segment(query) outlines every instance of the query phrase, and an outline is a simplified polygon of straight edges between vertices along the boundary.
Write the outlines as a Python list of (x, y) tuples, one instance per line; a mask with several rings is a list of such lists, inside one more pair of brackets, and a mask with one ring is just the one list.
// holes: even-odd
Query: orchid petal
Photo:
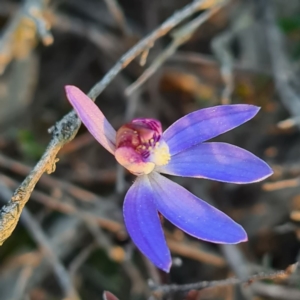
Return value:
[(114, 155), (115, 148), (116, 132), (109, 122), (107, 120), (101, 111), (93, 101), (78, 88), (74, 86), (65, 86), (65, 89), (67, 97), (79, 117), (89, 131), (100, 144), (110, 152)]
[(239, 147), (225, 143), (216, 143), (212, 142), (197, 145), (173, 156), (168, 164), (156, 169), (158, 171), (167, 174), (186, 177), (190, 177), (203, 178), (225, 182), (241, 184), (256, 182), (260, 181), (271, 175), (273, 172), (271, 168), (262, 160), (251, 153)]
[(176, 226), (190, 235), (203, 240), (216, 243), (235, 244), (247, 240), (247, 235), (243, 228), (229, 217), (223, 213), (197, 197), (182, 187), (159, 174), (154, 171), (149, 177), (155, 196), (156, 206), (159, 212), (167, 219)]
[(135, 244), (143, 254), (147, 257), (159, 268), (167, 272), (169, 272), (171, 265), (171, 256), (165, 240), (157, 209), (156, 209), (153, 197), (154, 197), (148, 178), (145, 176), (139, 176), (126, 194), (123, 209), (125, 224), (129, 234)]
[(184, 150), (224, 133), (242, 124), (254, 117), (260, 109), (258, 107), (250, 105), (222, 105), (209, 108), (202, 109), (191, 113), (183, 117), (174, 123), (165, 131), (163, 136), (169, 147), (171, 155), (174, 155)]

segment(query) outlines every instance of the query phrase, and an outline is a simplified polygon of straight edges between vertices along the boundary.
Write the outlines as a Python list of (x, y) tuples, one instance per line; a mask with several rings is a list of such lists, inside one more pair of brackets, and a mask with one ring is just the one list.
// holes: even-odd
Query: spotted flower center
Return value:
[(118, 162), (126, 168), (132, 173), (136, 175), (150, 174), (156, 166), (161, 166), (166, 164), (170, 161), (169, 147), (163, 139), (162, 136), (162, 129), (159, 121), (152, 119), (135, 119), (129, 123), (124, 125), (117, 131), (116, 142), (116, 149), (115, 156)]

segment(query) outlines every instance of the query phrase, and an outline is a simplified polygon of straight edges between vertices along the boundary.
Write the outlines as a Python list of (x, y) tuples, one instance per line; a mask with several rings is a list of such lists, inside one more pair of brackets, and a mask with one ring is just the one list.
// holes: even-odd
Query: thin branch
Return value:
[(233, 72), (234, 62), (234, 56), (230, 46), (237, 33), (252, 25), (254, 21), (251, 15), (251, 11), (247, 5), (246, 9), (238, 10), (234, 19), (233, 24), (231, 24), (230, 28), (216, 36), (212, 41), (212, 49), (220, 64), (220, 71), (223, 82), (225, 86), (222, 92), (221, 101), (222, 104), (229, 104), (231, 101), (231, 97), (234, 90), (234, 76)]
[(75, 276), (77, 272), (81, 266), (89, 257), (94, 250), (97, 249), (97, 245), (94, 241), (93, 243), (84, 248), (78, 255), (74, 258), (69, 267), (69, 272), (72, 279), (73, 277), (73, 281), (75, 280)]
[(25, 295), (27, 285), (30, 278), (31, 277), (34, 270), (34, 266), (30, 265), (26, 266), (24, 266), (22, 270), (21, 269), (20, 274), (14, 287), (14, 293), (12, 299), (13, 300), (20, 300), (24, 299), (24, 293)]
[(127, 34), (129, 32), (124, 15), (122, 9), (117, 0), (104, 0), (109, 10), (119, 27), (123, 33), (123, 34)]
[(172, 238), (167, 236), (167, 242), (168, 246), (173, 254), (180, 255), (184, 257), (187, 257), (196, 261), (212, 265), (216, 267), (222, 267), (226, 266), (226, 261), (220, 256), (214, 253), (211, 253), (203, 250), (196, 244), (190, 243), (187, 241), (176, 241), (176, 240)]
[[(45, 255), (55, 274), (61, 286), (64, 291), (65, 296), (66, 296), (71, 300), (79, 300), (80, 298), (72, 284), (71, 280), (67, 271), (58, 258), (54, 251), (52, 246), (49, 241), (48, 237), (45, 234), (40, 226), (35, 220), (35, 219), (28, 210), (24, 208), (21, 216), (21, 220), (41, 249), (46, 255)], [(2, 199), (10, 198), (11, 194), (10, 189), (0, 182), (1, 193)]]
[(24, 225), (28, 230), (31, 234), (34, 239), (40, 246), (45, 253), (45, 256), (49, 262), (63, 290), (66, 297), (71, 300), (80, 300), (79, 296), (74, 288), (68, 272), (58, 258), (54, 252), (50, 243), (48, 237), (46, 237), (43, 231), (39, 225), (35, 220), (35, 219), (28, 210), (24, 208), (22, 213), (21, 220), (24, 224)]
[[(14, 193), (11, 199), (0, 211), (0, 246), (11, 235), (17, 224), (21, 213), (31, 194), (36, 184), (44, 172), (50, 173), (54, 172), (56, 162), (58, 161), (56, 157), (59, 151), (63, 146), (74, 138), (81, 124), (74, 111), (71, 111), (51, 128), (49, 131), (53, 136), (45, 152), (37, 164)], [(204, 8), (210, 0), (199, 0), (191, 3), (165, 21), (161, 26), (146, 37), (124, 55), (121, 58), (108, 73), (104, 76), (102, 80), (95, 85), (88, 94), (91, 99), (95, 100), (120, 71), (126, 67), (131, 61), (139, 55), (159, 38), (165, 35), (173, 28), (196, 12)]]
[(272, 299), (283, 300), (281, 299), (288, 300), (299, 300), (300, 298), (300, 293), (299, 289), (282, 286), (275, 284), (269, 285), (271, 284), (265, 283), (260, 283), (258, 282), (253, 285), (253, 289), (256, 294), (265, 297)]
[[(169, 63), (173, 63), (182, 62), (191, 64), (215, 66), (217, 67), (219, 64), (217, 60), (212, 56), (188, 51), (177, 51), (172, 57), (168, 58)], [(233, 70), (235, 71), (239, 71), (248, 73), (261, 74), (268, 76), (272, 76), (270, 70), (265, 69), (254, 66), (242, 64), (238, 62), (234, 61), (236, 62), (233, 62)]]
[[(231, 245), (221, 244), (220, 247), (221, 251), (225, 257), (228, 263), (228, 264), (234, 273), (238, 278), (248, 278), (251, 274), (249, 268), (249, 263), (246, 258), (245, 256), (237, 245)], [(244, 286), (240, 286), (241, 298), (244, 299), (249, 300), (253, 299), (253, 295), (252, 290), (246, 289), (242, 287)]]
[[(121, 58), (107, 74), (103, 78), (103, 79), (92, 88), (89, 94), (90, 98), (95, 99), (107, 86), (116, 76), (119, 72), (127, 66), (131, 61), (142, 53), (147, 49), (153, 45), (155, 41), (168, 33), (172, 29), (186, 19), (198, 11), (205, 8), (210, 0), (199, 0), (193, 2), (185, 7), (181, 10), (176, 13), (168, 19), (156, 30), (147, 36), (132, 48), (124, 55)], [(217, 0), (215, 1), (221, 1)]]
[[(103, 228), (113, 233), (119, 232), (125, 230), (122, 223), (118, 222), (108, 217), (108, 213), (109, 209), (102, 205), (104, 202), (100, 201), (99, 205), (102, 209), (100, 213), (98, 208), (97, 210), (97, 205), (93, 205), (92, 208), (88, 209), (82, 208), (78, 209), (76, 205), (70, 202), (67, 202), (63, 200), (52, 197), (40, 191), (34, 190), (31, 195), (32, 200), (37, 202), (53, 210), (58, 211), (65, 214), (74, 216), (81, 220), (85, 222), (92, 221), (96, 223)], [(18, 185), (16, 181), (0, 173), (0, 181), (4, 182), (10, 189), (14, 188)], [(77, 191), (77, 198), (80, 194), (80, 188)], [(84, 193), (85, 196), (87, 191), (81, 190), (81, 193)]]
[(245, 284), (251, 284), (255, 281), (269, 279), (273, 279), (281, 277), (285, 277), (287, 275), (287, 271), (273, 271), (275, 272), (267, 273), (263, 272), (249, 277), (250, 278), (244, 279), (234, 278), (230, 278), (222, 280), (212, 281), (203, 281), (195, 283), (179, 285), (175, 284), (167, 285), (156, 285), (151, 282), (149, 284), (151, 289), (156, 292), (160, 292), (166, 294), (176, 292), (185, 292), (193, 290), (200, 290), (206, 288), (226, 286), (230, 285)]
[[(299, 94), (300, 88), (298, 82), (295, 83), (293, 71), (291, 64), (287, 56), (285, 47), (284, 38), (281, 33), (276, 23), (276, 18), (273, 5), (274, 5), (273, 1), (268, 0), (264, 0), (260, 2), (263, 14), (264, 28), (266, 33), (266, 37), (270, 54), (272, 69), (277, 91), (281, 100), (283, 104), (290, 113), (293, 118), (298, 119), (300, 110), (300, 99)], [(296, 123), (296, 124), (300, 129), (300, 123)]]
[(31, 51), (35, 44), (34, 40), (37, 35), (44, 45), (49, 46), (53, 41), (53, 36), (49, 30), (50, 26), (47, 20), (45, 19), (44, 14), (47, 7), (45, 0), (26, 0), (17, 12), (16, 12), (8, 23), (0, 39), (0, 73), (1, 75), (12, 59), (22, 57), (26, 57), (30, 51)]
[[(143, 73), (140, 77), (125, 90), (125, 94), (128, 96), (132, 94), (136, 90), (152, 76), (161, 66), (166, 60), (174, 54), (179, 47), (188, 41), (196, 30), (200, 26), (205, 22), (213, 15), (221, 9), (225, 5), (225, 1), (224, 3), (216, 5), (210, 8), (204, 13), (199, 16), (187, 24), (175, 31), (173, 35), (173, 40), (169, 46), (156, 58), (153, 62)], [(215, 4), (213, 0), (212, 5)]]
[(262, 189), (265, 191), (272, 191), (289, 188), (293, 188), (299, 186), (300, 184), (300, 177), (296, 177), (296, 178), (282, 180), (273, 182), (269, 182), (265, 183), (262, 185)]
[(69, 15), (55, 12), (57, 13), (53, 14), (51, 20), (53, 28), (65, 32), (70, 32), (78, 35), (88, 39), (93, 43), (100, 49), (106, 53), (112, 59), (114, 59), (123, 53), (122, 45), (116, 49), (115, 45), (119, 41), (111, 35), (107, 34), (104, 29), (91, 22), (87, 21), (83, 21), (82, 19), (74, 17), (70, 17)]

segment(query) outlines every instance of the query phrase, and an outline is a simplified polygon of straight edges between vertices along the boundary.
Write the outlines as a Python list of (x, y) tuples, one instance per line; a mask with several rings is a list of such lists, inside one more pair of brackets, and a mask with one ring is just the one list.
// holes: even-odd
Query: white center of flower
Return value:
[(165, 165), (169, 162), (171, 157), (169, 152), (169, 148), (166, 142), (162, 140), (157, 142), (156, 142), (154, 147), (148, 147), (152, 149), (149, 149), (151, 158), (151, 161), (156, 164), (154, 165), (160, 166)]

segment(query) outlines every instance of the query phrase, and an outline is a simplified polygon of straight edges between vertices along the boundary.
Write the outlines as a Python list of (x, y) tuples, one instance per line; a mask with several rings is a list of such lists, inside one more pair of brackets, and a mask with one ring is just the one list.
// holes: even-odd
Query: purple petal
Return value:
[(110, 152), (114, 155), (115, 148), (116, 132), (109, 122), (107, 120), (101, 111), (93, 101), (78, 88), (74, 86), (65, 86), (65, 89), (67, 97), (79, 117), (89, 131), (100, 144)]
[(235, 244), (247, 240), (247, 235), (243, 228), (229, 217), (220, 211), (198, 198), (182, 187), (157, 173), (154, 172), (148, 177), (155, 193), (156, 206), (159, 212), (167, 219), (180, 229), (193, 236), (200, 239), (216, 243)]
[(137, 178), (137, 179), (127, 193), (125, 197), (125, 201), (123, 207), (124, 219), (127, 230), (133, 241), (142, 253), (147, 257), (159, 268), (167, 272), (169, 272), (171, 265), (171, 256), (165, 240), (161, 224), (154, 201), (154, 195), (147, 176), (142, 176)]
[(224, 133), (242, 124), (254, 117), (260, 109), (258, 107), (250, 105), (221, 105), (196, 111), (185, 116), (180, 119), (173, 124), (165, 131), (163, 136), (169, 147), (171, 155), (174, 155), (184, 150)]
[(273, 172), (271, 168), (264, 161), (247, 151), (236, 146), (224, 143), (215, 143), (205, 143), (194, 146), (173, 156), (168, 164), (157, 168), (158, 172), (179, 176), (189, 177), (204, 178), (220, 181), (240, 184), (260, 181), (271, 175)]

